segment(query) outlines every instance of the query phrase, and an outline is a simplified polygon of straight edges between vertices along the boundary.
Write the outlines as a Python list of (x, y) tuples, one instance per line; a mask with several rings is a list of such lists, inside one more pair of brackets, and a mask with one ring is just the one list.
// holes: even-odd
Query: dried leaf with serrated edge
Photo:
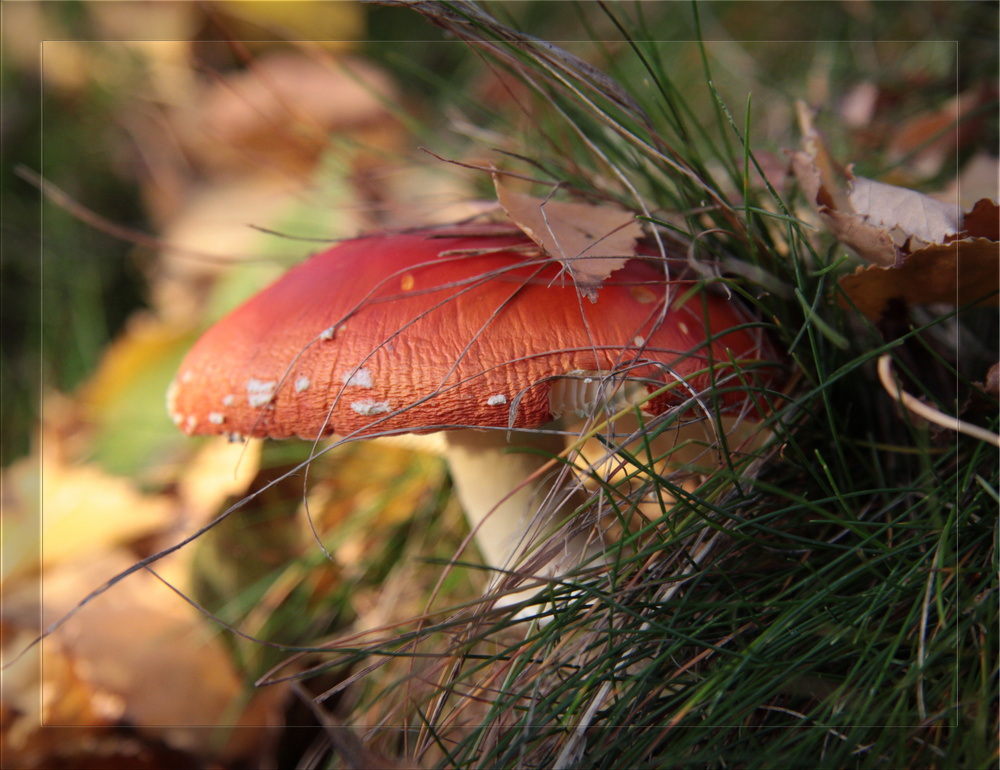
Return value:
[[(997, 206), (983, 199), (960, 221), (957, 206), (951, 206), (914, 191), (854, 176), (849, 165), (845, 170), (833, 159), (813, 124), (811, 110), (801, 101), (797, 105), (803, 148), (791, 154), (793, 170), (806, 197), (833, 234), (874, 266), (861, 267), (839, 282), (845, 296), (868, 318), (878, 319), (889, 301), (896, 298), (913, 305), (940, 302), (963, 306), (970, 303), (997, 304), (1000, 261), (997, 239)], [(961, 233), (964, 240), (948, 240)]]
[(942, 244), (933, 244), (910, 254), (902, 265), (896, 268), (876, 266), (860, 267), (854, 273), (841, 279), (840, 284), (843, 291), (866, 317), (874, 320), (879, 318), (890, 299), (900, 299), (909, 304), (921, 304), (940, 302), (962, 306), (979, 300), (985, 304), (997, 304), (997, 291), (1000, 284), (1000, 243), (984, 238), (973, 238)]
[(958, 207), (937, 200), (916, 191), (882, 183), (862, 177), (855, 177), (848, 193), (848, 198), (853, 209), (869, 223), (882, 226), (889, 230), (900, 230), (904, 239), (914, 237), (927, 244), (943, 244), (947, 238), (956, 234), (960, 228)]
[(613, 207), (542, 199), (507, 190), (495, 173), (494, 180), (499, 202), (512, 221), (548, 255), (562, 262), (580, 289), (593, 303), (604, 280), (635, 255), (636, 240), (643, 235), (641, 224), (631, 212)]

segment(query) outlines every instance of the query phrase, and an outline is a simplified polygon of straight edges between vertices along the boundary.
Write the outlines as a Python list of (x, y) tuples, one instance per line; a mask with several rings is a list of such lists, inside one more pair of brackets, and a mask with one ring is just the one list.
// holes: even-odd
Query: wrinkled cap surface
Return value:
[(655, 414), (713, 390), (712, 405), (729, 411), (744, 410), (751, 419), (760, 419), (759, 389), (772, 383), (782, 368), (765, 336), (735, 303), (682, 282), (667, 283), (661, 267), (635, 258), (609, 277), (593, 303), (576, 290), (560, 264), (539, 253), (525, 236), (478, 225), (445, 230), (384, 234), (342, 242), (299, 265), (209, 329), (188, 353), (167, 395), (170, 417), (185, 433), (284, 438), (430, 431), (466, 427), (530, 428), (543, 425), (564, 412), (591, 412), (626, 380), (644, 396), (674, 382), (673, 388), (641, 406)]

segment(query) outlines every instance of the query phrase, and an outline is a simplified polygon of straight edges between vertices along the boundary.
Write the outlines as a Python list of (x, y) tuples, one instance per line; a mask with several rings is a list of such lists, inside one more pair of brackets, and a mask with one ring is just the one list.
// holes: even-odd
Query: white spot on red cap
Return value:
[(224, 413), (216, 412), (211, 412), (208, 416), (209, 422), (215, 425), (220, 425), (224, 423), (225, 419)]
[(193, 415), (189, 415), (186, 419), (184, 425), (186, 432), (192, 432), (196, 428), (197, 424), (197, 418)]
[(346, 387), (351, 387), (372, 388), (374, 384), (371, 371), (364, 368), (359, 368), (355, 370), (347, 373), (342, 376), (342, 381)]
[(689, 328), (685, 322), (681, 321), (678, 323), (678, 327), (681, 332), (686, 335), (690, 334)]
[(300, 376), (295, 380), (294, 387), (296, 392), (300, 393), (304, 391), (309, 387), (311, 383), (308, 377), (304, 376)]
[(645, 345), (646, 341), (644, 337), (640, 335), (635, 335), (633, 342), (637, 347), (641, 347)]
[(275, 389), (277, 385), (277, 381), (264, 381), (252, 378), (248, 380), (246, 388), (248, 404), (253, 408), (258, 408), (266, 406), (273, 398)]
[(180, 381), (185, 384), (191, 381), (193, 376), (192, 372), (189, 370), (182, 373), (180, 377)]
[(366, 399), (357, 401), (351, 403), (351, 408), (357, 413), (364, 416), (372, 416), (389, 412), (391, 408), (389, 401), (376, 401), (372, 399)]
[(228, 394), (222, 398), (222, 404), (227, 407), (232, 407), (235, 403), (235, 396), (231, 394)]
[(334, 326), (331, 326), (321, 332), (319, 336), (320, 340), (331, 340), (334, 338), (335, 330)]
[(490, 406), (503, 405), (507, 403), (507, 397), (502, 394), (491, 395), (487, 400), (487, 404)]

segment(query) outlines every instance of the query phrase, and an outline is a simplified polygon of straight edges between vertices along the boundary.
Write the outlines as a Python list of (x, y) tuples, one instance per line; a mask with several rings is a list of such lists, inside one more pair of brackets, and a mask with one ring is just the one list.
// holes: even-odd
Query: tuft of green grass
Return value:
[[(671, 421), (651, 421), (638, 445), (603, 439), (608, 456), (629, 462), (616, 477), (593, 472), (595, 493), (586, 514), (615, 520), (620, 534), (607, 565), (590, 564), (521, 605), (521, 620), (486, 601), (448, 607), (372, 636), (339, 638), (320, 665), (353, 672), (320, 702), (354, 685), (362, 693), (343, 722), (354, 725), (371, 748), (430, 766), (545, 767), (982, 767), (997, 761), (997, 554), (998, 452), (973, 438), (939, 434), (899, 410), (877, 381), (875, 360), (888, 351), (923, 397), (952, 414), (991, 361), (956, 344), (967, 333), (997, 346), (996, 311), (903, 312), (890, 323), (868, 324), (838, 302), (837, 278), (855, 265), (843, 249), (799, 219), (795, 189), (762, 183), (761, 151), (776, 153), (796, 142), (790, 128), (776, 131), (764, 111), (790, 112), (791, 98), (808, 84), (802, 70), (770, 83), (766, 72), (791, 60), (831, 74), (830, 88), (843, 89), (879, 73), (857, 65), (853, 40), (787, 45), (769, 56), (760, 49), (758, 90), (732, 99), (741, 82), (731, 63), (747, 51), (709, 41), (738, 11), (728, 5), (576, 5), (576, 23), (595, 39), (583, 58), (519, 30), (508, 6), (496, 7), (497, 17), (468, 2), (406, 4), (465, 42), (471, 59), (524, 85), (513, 112), (476, 107), (479, 124), (505, 141), (493, 150), (505, 169), (537, 179), (542, 195), (555, 189), (627, 206), (658, 227), (665, 241), (684, 248), (704, 281), (741, 298), (787, 356), (791, 382), (785, 392), (765, 392), (773, 441), (757, 456), (732, 458), (710, 476), (665, 472), (654, 439)], [(892, 52), (873, 43), (892, 78), (920, 51)], [(655, 34), (683, 15), (693, 40), (667, 43)], [(532, 17), (538, 28), (565, 16)]]

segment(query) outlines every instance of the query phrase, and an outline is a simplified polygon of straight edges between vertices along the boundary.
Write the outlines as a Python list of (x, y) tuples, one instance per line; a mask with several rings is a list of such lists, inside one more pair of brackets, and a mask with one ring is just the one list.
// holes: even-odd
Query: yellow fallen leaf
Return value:
[(86, 436), (78, 434), (73, 441), (86, 444), (85, 454), (89, 461), (114, 474), (144, 483), (155, 483), (163, 479), (165, 467), (185, 444), (166, 413), (163, 395), (191, 339), (175, 326), (163, 323), (146, 312), (132, 315), (124, 332), (105, 350), (97, 371), (78, 392), (71, 406), (87, 421), (90, 430)]
[(191, 459), (185, 463), (178, 479), (178, 492), (189, 520), (200, 526), (221, 513), (223, 502), (229, 497), (244, 494), (260, 469), (262, 441), (231, 442), (222, 437), (215, 437), (205, 443)]
[[(363, 39), (366, 26), (366, 12), (356, 0), (344, 0), (332, 3), (297, 2), (286, 0), (228, 0), (215, 10), (248, 24), (248, 29), (238, 28), (234, 33), (266, 30), (278, 39), (297, 40), (308, 40), (325, 48), (350, 49)], [(241, 38), (237, 36), (237, 40), (256, 39), (260, 38)]]
[(172, 519), (173, 505), (166, 497), (141, 494), (127, 479), (110, 476), (94, 466), (74, 466), (54, 467), (47, 465), (43, 474), (43, 559), (46, 564), (58, 562), (98, 546), (127, 542), (168, 526)]

